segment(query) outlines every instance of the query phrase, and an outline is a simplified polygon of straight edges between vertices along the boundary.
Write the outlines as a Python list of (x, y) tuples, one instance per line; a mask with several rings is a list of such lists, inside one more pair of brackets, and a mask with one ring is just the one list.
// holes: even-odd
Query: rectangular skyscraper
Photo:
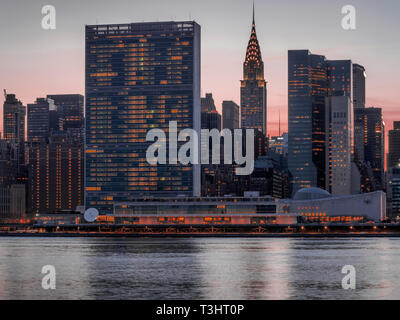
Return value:
[[(326, 102), (326, 97), (343, 96), (348, 97), (351, 103), (352, 91), (352, 62), (348, 60), (327, 60), (325, 56), (312, 54), (307, 50), (288, 50), (288, 90), (289, 144), (288, 164), (291, 175), (292, 187), (293, 192), (305, 187), (317, 187), (326, 189), (327, 183), (327, 172), (329, 165), (329, 150), (327, 142), (329, 138), (330, 115), (327, 109)], [(352, 119), (352, 105), (351, 105), (349, 118)]]
[(63, 130), (67, 130), (71, 128), (83, 128), (84, 116), (84, 99), (83, 95), (77, 94), (59, 94), (55, 95), (54, 94), (50, 95), (47, 95), (47, 98), (53, 100), (55, 105), (59, 108), (60, 112), (60, 116)]
[(354, 109), (361, 108), (365, 108), (366, 96), (366, 72), (364, 67), (358, 64), (353, 64), (353, 101)]
[(177, 121), (178, 131), (187, 127), (200, 132), (200, 27), (196, 22), (159, 22), (86, 26), (86, 201), (86, 207), (95, 207), (103, 214), (112, 214), (114, 201), (126, 201), (133, 197), (144, 196), (174, 196), (179, 195), (196, 196), (200, 194), (200, 167), (183, 165), (150, 165), (146, 159), (146, 151), (151, 142), (146, 142), (146, 135), (149, 130), (155, 128), (168, 131), (169, 121)]
[(388, 169), (389, 169), (396, 166), (400, 163), (400, 121), (394, 121), (393, 126), (393, 130), (389, 130), (389, 144), (388, 163)]
[(329, 133), (327, 139), (327, 169), (326, 188), (331, 194), (336, 196), (347, 195), (351, 193), (351, 115), (351, 107), (350, 98), (346, 96), (332, 96), (325, 99), (329, 119), (328, 120), (327, 127), (329, 127)]

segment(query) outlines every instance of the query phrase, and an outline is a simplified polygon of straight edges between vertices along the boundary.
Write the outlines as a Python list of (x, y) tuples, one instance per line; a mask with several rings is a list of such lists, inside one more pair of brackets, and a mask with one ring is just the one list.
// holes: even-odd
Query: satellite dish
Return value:
[(90, 208), (86, 210), (84, 214), (84, 218), (86, 222), (94, 222), (97, 218), (99, 214), (98, 210), (95, 208)]

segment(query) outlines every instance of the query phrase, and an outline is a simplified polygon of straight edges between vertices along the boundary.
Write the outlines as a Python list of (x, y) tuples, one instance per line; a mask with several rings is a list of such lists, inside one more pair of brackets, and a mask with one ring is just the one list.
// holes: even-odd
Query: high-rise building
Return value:
[(24, 164), (25, 166), (25, 125), (26, 107), (18, 100), (14, 94), (6, 94), (3, 110), (3, 126), (4, 138), (8, 143), (12, 144), (12, 148), (14, 152), (13, 158), (17, 161), (18, 172), (18, 176), (21, 178)]
[(243, 80), (241, 80), (240, 100), (241, 114), (241, 128), (246, 129), (257, 129), (265, 135), (267, 135), (267, 93), (266, 82), (264, 76), (264, 64), (262, 59), (260, 46), (257, 38), (254, 17), (254, 6), (253, 8), (253, 17), (251, 33), (246, 52), (246, 56), (243, 66)]
[[(200, 26), (191, 20), (190, 22), (159, 22), (86, 26), (86, 151), (86, 175), (85, 179), (86, 197), (86, 207), (95, 207), (103, 214), (112, 214), (114, 201), (126, 201), (133, 197), (144, 196), (166, 196), (179, 195), (198, 196), (200, 192), (200, 165), (164, 164), (151, 165), (146, 160), (146, 150), (154, 142), (146, 141), (146, 135), (149, 130), (155, 128), (168, 131), (170, 121), (176, 121), (178, 129), (191, 128), (199, 132), (201, 124), (200, 95)], [(167, 159), (176, 157), (167, 150)], [(179, 142), (178, 149), (183, 143)]]
[(395, 218), (400, 216), (400, 168), (399, 164), (398, 164), (388, 169), (388, 182), (386, 187), (387, 201), (387, 215), (391, 218)]
[(43, 140), (36, 142), (32, 142), (29, 147), (29, 203), (30, 213), (34, 214), (41, 213), (52, 213), (63, 210), (76, 210), (76, 207), (83, 205), (84, 197), (84, 169), (83, 142), (81, 138), (72, 131), (71, 130), (53, 132), (49, 137), (48, 141)]
[(223, 101), (222, 104), (222, 128), (224, 129), (228, 129), (232, 130), (237, 129), (240, 127), (239, 120), (239, 107), (235, 102), (231, 101)]
[(382, 116), (382, 109), (371, 107), (369, 108), (360, 108), (354, 109), (354, 115), (357, 129), (362, 131), (363, 135), (362, 145), (356, 146), (358, 153), (357, 161), (361, 175), (361, 192), (370, 192), (384, 189), (384, 155), (385, 157), (384, 136), (384, 124)]
[(359, 108), (365, 108), (366, 94), (366, 72), (364, 67), (358, 64), (353, 64), (353, 103), (354, 109)]
[(37, 98), (35, 103), (27, 105), (28, 112), (27, 121), (27, 138), (28, 142), (35, 142), (42, 141), (48, 139), (50, 132), (50, 102), (45, 98)]
[(400, 121), (394, 121), (393, 126), (393, 130), (389, 130), (389, 143), (388, 164), (388, 169), (397, 166), (400, 162)]
[(84, 128), (84, 99), (83, 95), (77, 94), (59, 94), (55, 95), (53, 94), (51, 95), (47, 95), (47, 98), (53, 100), (55, 105), (60, 109), (60, 116), (63, 130), (66, 130), (70, 128)]
[[(305, 187), (317, 187), (325, 189), (327, 185), (327, 172), (329, 165), (327, 137), (329, 136), (329, 114), (326, 107), (326, 98), (333, 96), (345, 96), (349, 98), (351, 104), (352, 90), (352, 62), (348, 60), (327, 60), (325, 56), (312, 54), (307, 50), (288, 50), (288, 88), (289, 144), (288, 165), (291, 176), (293, 192)], [(352, 104), (349, 109), (352, 110)]]
[(326, 98), (326, 106), (328, 114), (327, 125), (326, 125), (329, 129), (326, 141), (328, 151), (326, 155), (327, 158), (326, 185), (325, 189), (335, 196), (348, 195), (351, 193), (351, 130), (352, 126), (351, 119), (351, 105), (349, 96), (331, 96)]

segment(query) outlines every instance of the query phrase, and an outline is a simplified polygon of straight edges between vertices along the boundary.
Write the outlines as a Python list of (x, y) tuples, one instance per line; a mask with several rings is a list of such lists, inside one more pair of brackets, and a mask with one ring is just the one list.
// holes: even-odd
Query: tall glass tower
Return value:
[(267, 95), (266, 82), (264, 76), (264, 65), (262, 59), (260, 46), (257, 38), (255, 26), (254, 13), (254, 5), (253, 8), (253, 19), (251, 33), (246, 52), (246, 57), (243, 66), (243, 80), (241, 80), (241, 128), (246, 129), (257, 129), (265, 135), (267, 134)]
[[(174, 196), (178, 195), (195, 196), (200, 195), (200, 167), (180, 164), (150, 165), (146, 159), (146, 150), (153, 142), (146, 142), (146, 135), (149, 130), (155, 128), (164, 130), (168, 139), (169, 121), (176, 121), (178, 129), (191, 128), (200, 132), (200, 27), (196, 22), (189, 22), (164, 22), (100, 25), (86, 26), (86, 140), (85, 206), (98, 208), (101, 214), (113, 214), (113, 203), (127, 201), (135, 197), (158, 196)], [(167, 147), (167, 160), (169, 156)]]
[[(347, 97), (350, 102), (349, 114), (345, 113), (347, 117), (352, 125), (352, 64), (351, 60), (327, 60), (325, 56), (312, 54), (307, 50), (289, 50), (288, 55), (288, 121), (289, 130), (288, 153), (288, 165), (291, 176), (292, 192), (305, 187), (318, 187), (324, 189), (329, 185), (327, 179), (332, 158), (329, 141), (336, 141), (338, 130), (331, 131), (333, 123), (330, 117), (330, 109), (334, 110), (338, 105), (328, 108), (326, 97)], [(342, 134), (352, 140), (352, 128), (346, 125), (346, 132)], [(340, 99), (334, 99), (329, 101), (345, 105)], [(345, 154), (348, 163), (348, 149)], [(350, 142), (350, 154), (352, 149), (352, 142)], [(346, 162), (346, 166), (351, 165)]]

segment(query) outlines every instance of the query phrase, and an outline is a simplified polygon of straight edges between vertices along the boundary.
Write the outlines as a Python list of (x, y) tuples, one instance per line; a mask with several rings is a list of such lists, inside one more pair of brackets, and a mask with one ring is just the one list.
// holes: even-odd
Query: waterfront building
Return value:
[(241, 80), (240, 98), (241, 116), (241, 128), (246, 129), (257, 129), (265, 135), (267, 135), (267, 88), (264, 76), (264, 64), (262, 58), (261, 51), (256, 32), (254, 16), (254, 6), (253, 9), (253, 17), (251, 33), (246, 52), (246, 56), (243, 65), (243, 80)]
[(18, 161), (15, 158), (15, 152), (14, 148), (16, 145), (7, 141), (6, 139), (0, 139), (0, 219), (17, 219), (25, 217), (26, 212), (25, 203), (26, 203), (25, 198), (26, 197), (25, 184), (20, 184), (18, 165)]
[(304, 220), (311, 222), (335, 222), (339, 223), (348, 222), (361, 222), (372, 221), (379, 222), (386, 219), (386, 193), (379, 191), (355, 195), (333, 196), (327, 191), (322, 189), (313, 187), (314, 188), (304, 188), (297, 191), (294, 195), (292, 199), (282, 199), (277, 202), (277, 213), (296, 213), (302, 216)]
[(52, 133), (47, 141), (32, 142), (29, 147), (29, 209), (31, 214), (48, 213), (52, 213), (63, 210), (76, 210), (77, 206), (82, 206), (84, 199), (84, 153), (83, 142), (80, 136), (74, 133), (73, 130), (67, 130)]
[(240, 127), (239, 120), (239, 107), (235, 102), (231, 101), (223, 101), (222, 104), (222, 128), (225, 129), (229, 129), (232, 131), (239, 128)]
[(387, 180), (388, 180), (386, 189), (387, 191), (387, 213), (389, 218), (395, 218), (400, 216), (400, 165), (398, 162), (396, 165), (388, 169), (388, 175)]
[[(181, 194), (189, 196), (200, 196), (200, 166), (176, 164), (160, 165), (150, 165), (146, 159), (146, 150), (153, 142), (146, 141), (146, 135), (149, 130), (154, 128), (168, 131), (170, 121), (177, 121), (178, 131), (188, 128), (200, 131), (201, 121), (200, 98), (200, 26), (192, 21), (187, 22), (159, 22), (103, 25), (90, 25), (86, 26), (86, 151), (86, 207), (95, 207), (102, 213), (111, 213), (114, 201), (128, 201), (131, 197), (151, 195), (168, 196)], [(174, 157), (167, 152), (167, 158)]]

